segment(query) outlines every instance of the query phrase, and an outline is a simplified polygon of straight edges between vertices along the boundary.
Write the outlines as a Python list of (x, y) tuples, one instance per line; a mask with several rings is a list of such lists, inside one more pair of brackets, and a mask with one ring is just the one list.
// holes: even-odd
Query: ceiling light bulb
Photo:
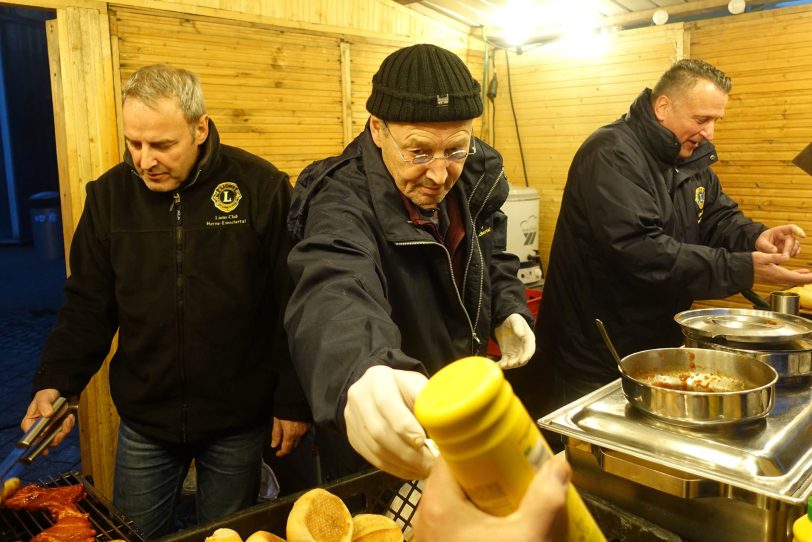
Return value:
[[(655, 25), (663, 25), (668, 21), (669, 15), (667, 11), (662, 9), (658, 9), (653, 13), (652, 20)], [(731, 2), (740, 1), (743, 3), (744, 0), (731, 0)]]
[(745, 10), (746, 4), (745, 0), (731, 0), (728, 4), (728, 11), (732, 14), (742, 14)]

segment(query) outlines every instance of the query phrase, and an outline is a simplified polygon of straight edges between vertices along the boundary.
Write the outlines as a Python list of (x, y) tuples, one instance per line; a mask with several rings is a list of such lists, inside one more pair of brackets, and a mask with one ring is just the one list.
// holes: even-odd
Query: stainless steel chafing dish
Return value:
[(778, 385), (783, 387), (808, 386), (812, 378), (812, 341), (808, 338), (812, 333), (812, 321), (798, 316), (763, 310), (712, 308), (685, 311), (677, 314), (674, 319), (681, 326), (687, 347), (712, 349), (718, 351), (739, 353), (763, 362), (773, 367), (780, 377)]
[(806, 500), (812, 489), (812, 391), (808, 388), (783, 390), (776, 395), (776, 402), (769, 416), (752, 422), (718, 428), (688, 428), (665, 422), (632, 407), (623, 394), (619, 379), (539, 420), (541, 427), (563, 435), (567, 457), (573, 467), (576, 486), (617, 506), (689, 539), (701, 542), (787, 541), (791, 539), (791, 523), (804, 513)]

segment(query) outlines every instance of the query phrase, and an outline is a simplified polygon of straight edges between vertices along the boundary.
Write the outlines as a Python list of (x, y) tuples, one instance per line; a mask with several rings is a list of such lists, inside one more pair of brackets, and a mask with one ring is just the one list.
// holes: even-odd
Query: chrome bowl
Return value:
[(621, 361), (622, 391), (632, 406), (671, 423), (690, 426), (710, 426), (751, 421), (766, 417), (773, 407), (778, 374), (771, 366), (742, 354), (699, 348), (664, 348), (642, 351), (626, 356)]

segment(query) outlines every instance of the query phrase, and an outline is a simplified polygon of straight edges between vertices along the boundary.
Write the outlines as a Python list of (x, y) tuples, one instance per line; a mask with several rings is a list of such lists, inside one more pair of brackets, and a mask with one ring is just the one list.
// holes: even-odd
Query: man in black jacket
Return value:
[[(291, 192), (288, 177), (262, 158), (220, 143), (216, 128), (207, 115), (198, 78), (186, 70), (156, 64), (138, 70), (123, 88), (122, 119), (126, 145), (125, 160), (88, 185), (84, 210), (71, 243), (70, 274), (65, 287), (65, 303), (47, 340), (34, 382), (35, 396), (22, 422), (23, 431), (52, 411), (51, 405), (58, 395), (78, 395), (101, 365), (118, 329), (118, 348), (110, 364), (110, 392), (121, 419), (116, 461), (114, 502), (150, 539), (171, 531), (177, 498), (191, 460), (196, 461), (198, 520), (205, 523), (254, 503), (258, 493), (262, 453), (269, 434), (282, 455), (292, 450), (309, 426), (309, 409), (291, 365), (281, 318), (292, 287), (285, 261), (291, 245), (285, 223)], [(70, 416), (52, 445), (58, 445), (75, 423)]]
[(500, 154), (473, 135), (473, 120), (483, 112), (480, 88), (461, 59), (451, 52), (426, 43), (397, 50), (386, 58), (374, 78), (367, 108), (371, 116), (366, 128), (339, 156), (313, 163), (298, 177), (289, 221), (296, 241), (288, 262), (296, 284), (286, 312), (285, 326), (291, 340), (292, 356), (318, 423), (346, 434), (354, 449), (375, 466), (407, 479), (426, 477), (433, 458), (424, 444), (425, 434), (411, 411), (412, 402), (430, 375), (457, 358), (484, 353), (490, 336), (494, 335), (502, 350), (501, 366), (510, 367), (526, 364), (535, 347), (525, 289), (517, 277), (518, 257), (506, 253), (506, 218), (500, 209), (509, 192)]
[(570, 168), (553, 241), (537, 333), (539, 341), (538, 363), (553, 364), (558, 405), (563, 405), (619, 377), (618, 369), (595, 326), (595, 318), (603, 320), (621, 356), (650, 348), (681, 346), (683, 338), (673, 315), (690, 308), (694, 300), (724, 298), (752, 286), (755, 281), (802, 284), (812, 282), (812, 274), (805, 270), (791, 271), (780, 266), (800, 251), (798, 237), (806, 237), (795, 224), (769, 228), (746, 217), (723, 191), (711, 166), (718, 158), (712, 142), (716, 122), (722, 118), (731, 87), (730, 78), (704, 61), (688, 59), (679, 61), (665, 72), (653, 90), (645, 89), (622, 118), (590, 135), (576, 154)]

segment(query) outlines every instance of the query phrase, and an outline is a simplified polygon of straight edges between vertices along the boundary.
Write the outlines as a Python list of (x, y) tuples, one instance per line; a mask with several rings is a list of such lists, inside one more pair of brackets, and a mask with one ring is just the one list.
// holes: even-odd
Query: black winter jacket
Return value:
[(537, 331), (540, 335), (539, 363), (552, 361), (566, 374), (594, 382), (609, 382), (620, 375), (594, 324), (597, 317), (604, 321), (621, 356), (650, 348), (679, 346), (684, 339), (673, 318), (677, 312), (689, 309), (695, 299), (723, 298), (753, 285), (752, 253), (756, 240), (766, 227), (747, 218), (722, 190), (719, 180), (710, 167), (717, 159), (715, 148), (709, 141), (702, 144), (686, 159), (679, 159), (680, 141), (655, 120), (650, 103), (651, 90), (645, 89), (622, 118), (594, 132), (577, 151), (570, 168), (554, 236)]
[(64, 394), (78, 394), (101, 365), (115, 332), (119, 328), (118, 347), (109, 369), (111, 395), (123, 421), (143, 434), (168, 443), (193, 443), (277, 418), (309, 420), (309, 412), (290, 360), (281, 318), (292, 286), (285, 262), (291, 244), (285, 221), (292, 191), (287, 176), (263, 159), (236, 148), (220, 144), (214, 124), (210, 122), (210, 134), (187, 181), (174, 193), (151, 192), (133, 169), (131, 156), (88, 185), (84, 210), (71, 243), (70, 260), (71, 274), (65, 285), (65, 302), (44, 348), (41, 364), (34, 381), (34, 389), (57, 388)]
[(339, 156), (316, 162), (301, 172), (295, 187), (289, 223), (296, 242), (288, 261), (296, 285), (286, 312), (285, 327), (291, 340), (292, 356), (317, 422), (342, 429), (347, 389), (370, 367), (379, 364), (431, 374), (457, 358), (484, 353), (494, 326), (513, 313), (520, 313), (531, 323), (524, 285), (517, 279), (518, 258), (505, 252), (506, 216), (499, 210), (509, 194), (501, 157), (495, 150), (476, 139), (476, 153), (468, 157), (461, 176), (452, 189), (460, 204), (465, 225), (463, 287), (456, 286), (447, 249), (426, 231), (411, 224), (399, 191), (384, 164), (368, 128)]

